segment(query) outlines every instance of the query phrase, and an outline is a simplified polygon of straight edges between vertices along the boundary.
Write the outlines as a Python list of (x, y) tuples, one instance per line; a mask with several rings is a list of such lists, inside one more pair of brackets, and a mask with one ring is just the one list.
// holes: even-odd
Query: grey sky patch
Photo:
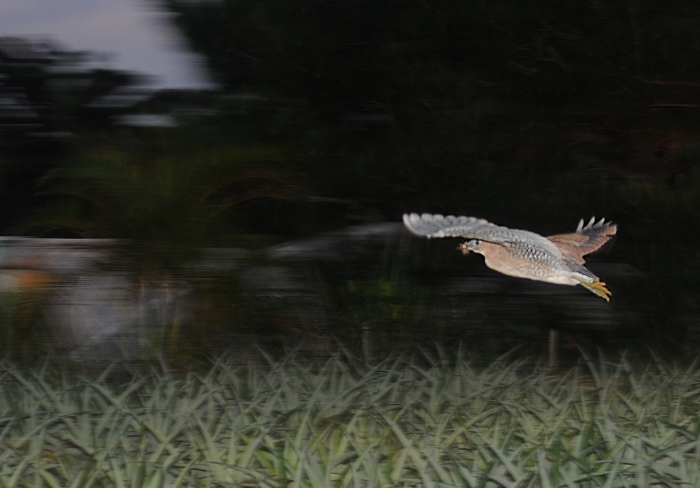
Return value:
[(64, 0), (58, 2), (48, 2), (44, 0), (5, 0), (0, 3), (0, 35), (9, 36), (52, 38), (69, 50), (86, 50), (107, 54), (106, 67), (151, 75), (158, 87), (179, 88), (203, 88), (212, 87), (201, 57), (188, 50), (186, 41), (168, 21), (167, 13), (155, 11), (151, 3), (146, 0)]

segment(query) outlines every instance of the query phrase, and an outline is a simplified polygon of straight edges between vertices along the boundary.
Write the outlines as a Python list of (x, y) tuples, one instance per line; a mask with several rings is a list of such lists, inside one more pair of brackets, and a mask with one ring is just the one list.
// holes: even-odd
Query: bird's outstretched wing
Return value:
[(572, 233), (549, 236), (546, 238), (554, 243), (560, 250), (564, 256), (582, 264), (586, 261), (582, 257), (593, 252), (594, 252), (604, 245), (617, 231), (617, 226), (602, 219), (596, 222), (594, 217), (584, 226), (583, 218), (579, 223), (576, 232)]
[(404, 225), (414, 234), (428, 238), (460, 237), (468, 239), (479, 239), (496, 243), (517, 242), (523, 239), (525, 234), (535, 236), (540, 239), (545, 238), (531, 232), (511, 229), (493, 224), (483, 219), (464, 216), (445, 216), (438, 214), (421, 214), (412, 213), (403, 215)]

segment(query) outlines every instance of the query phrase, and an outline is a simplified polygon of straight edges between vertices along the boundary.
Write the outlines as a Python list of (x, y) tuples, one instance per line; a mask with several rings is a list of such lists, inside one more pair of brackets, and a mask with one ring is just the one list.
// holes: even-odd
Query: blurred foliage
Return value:
[(133, 265), (138, 269), (171, 270), (189, 261), (205, 246), (226, 243), (226, 238), (235, 235), (236, 225), (226, 214), (236, 207), (255, 199), (294, 200), (304, 197), (303, 189), (283, 163), (291, 156), (288, 150), (271, 147), (229, 148), (203, 153), (145, 159), (122, 151), (103, 151), (87, 153), (73, 162), (47, 173), (39, 182), (40, 193), (51, 201), (45, 210), (27, 226), (29, 230), (44, 235), (68, 234), (78, 237), (121, 239)]
[(114, 129), (122, 116), (133, 110), (134, 101), (144, 97), (143, 89), (138, 90), (134, 87), (142, 80), (138, 76), (118, 71), (96, 68), (94, 62), (100, 59), (95, 53), (67, 50), (49, 38), (0, 37), (0, 205), (3, 209), (0, 219), (0, 228), (4, 230), (27, 218), (39, 203), (33, 197), (33, 187), (37, 178), (69, 156), (89, 139), (88, 134), (105, 133)]
[[(700, 120), (700, 11), (693, 1), (566, 2), (517, 0), (412, 2), (241, 0), (159, 1), (196, 51), (202, 54), (220, 89), (200, 92), (164, 90), (140, 101), (114, 105), (99, 103), (135, 80), (115, 71), (83, 69), (89, 54), (64, 52), (53, 46), (8, 39), (1, 50), (0, 95), (11, 109), (0, 112), (3, 165), (16, 169), (16, 161), (42, 147), (53, 165), (31, 172), (43, 208), (24, 229), (32, 234), (127, 238), (126, 256), (139, 271), (171, 270), (195, 257), (202, 245), (259, 247), (279, 239), (311, 235), (357, 222), (398, 219), (405, 210), (478, 215), (499, 223), (549, 234), (561, 232), (563, 223), (593, 214), (614, 219), (621, 229), (608, 261), (625, 262), (644, 275), (614, 283), (615, 305), (643, 337), (670, 350), (691, 337), (697, 310), (700, 268), (697, 244), (700, 231), (700, 137), (697, 131)], [(346, 324), (355, 330), (372, 321), (390, 329), (416, 317), (415, 328), (424, 327), (421, 296), (400, 266), (379, 266), (360, 276), (331, 269), (325, 285), (330, 309), (347, 317)], [(123, 113), (158, 114), (169, 117), (163, 126), (113, 125)], [(43, 144), (34, 144), (36, 129), (26, 130), (20, 115), (40, 124)], [(25, 212), (27, 197), (7, 199)]]

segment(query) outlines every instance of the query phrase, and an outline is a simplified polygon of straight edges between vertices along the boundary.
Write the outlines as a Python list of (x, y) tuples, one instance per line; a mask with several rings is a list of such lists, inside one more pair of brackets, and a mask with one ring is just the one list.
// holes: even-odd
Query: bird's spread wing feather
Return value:
[(604, 245), (612, 236), (616, 234), (617, 226), (602, 219), (596, 222), (594, 217), (584, 226), (583, 219), (579, 223), (575, 233), (561, 234), (546, 237), (559, 248), (563, 255), (581, 264), (585, 262), (583, 256), (594, 252)]
[(520, 242), (526, 235), (531, 239), (544, 240), (542, 236), (526, 231), (511, 229), (493, 224), (483, 219), (463, 216), (445, 216), (438, 214), (421, 214), (412, 213), (403, 215), (404, 224), (412, 233), (429, 238), (461, 237), (468, 239), (479, 239), (496, 243)]

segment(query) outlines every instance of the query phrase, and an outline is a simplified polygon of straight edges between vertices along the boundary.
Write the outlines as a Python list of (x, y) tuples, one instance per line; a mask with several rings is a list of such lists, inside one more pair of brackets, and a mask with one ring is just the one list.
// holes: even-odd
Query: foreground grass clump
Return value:
[(484, 370), (461, 360), (450, 361), (425, 359), (393, 360), (369, 370), (344, 357), (321, 362), (302, 361), (290, 356), (280, 361), (238, 363), (227, 357), (213, 363), (206, 374), (154, 372), (117, 387), (103, 377), (95, 379), (40, 370), (26, 373), (7, 365), (0, 366), (0, 487), (55, 487), (268, 486), (272, 487), (501, 486), (700, 486), (700, 370), (693, 368), (680, 369), (657, 362), (644, 368), (590, 361), (563, 375), (554, 376), (521, 362), (497, 361)]

